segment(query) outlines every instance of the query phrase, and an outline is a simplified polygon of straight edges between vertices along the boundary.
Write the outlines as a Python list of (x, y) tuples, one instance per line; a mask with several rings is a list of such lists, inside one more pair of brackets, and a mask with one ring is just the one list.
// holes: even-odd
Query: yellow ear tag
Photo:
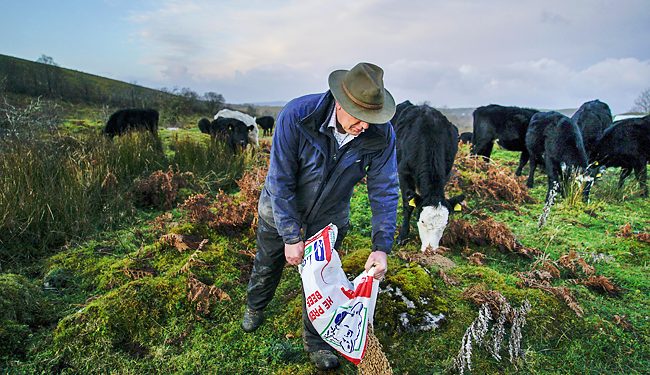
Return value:
[(409, 206), (416, 207), (415, 200), (413, 197), (410, 201), (409, 199), (408, 205), (409, 203)]
[(596, 161), (595, 163), (594, 161), (594, 165), (597, 166), (600, 164)]
[(595, 176), (598, 178), (602, 177), (602, 175), (603, 174), (599, 173)]
[(454, 211), (456, 212), (460, 212), (462, 210), (462, 206), (458, 203), (454, 206)]

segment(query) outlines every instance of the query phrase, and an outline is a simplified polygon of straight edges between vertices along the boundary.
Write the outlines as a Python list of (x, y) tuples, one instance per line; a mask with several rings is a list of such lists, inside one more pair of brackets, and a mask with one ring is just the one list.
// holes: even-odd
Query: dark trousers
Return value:
[[(257, 237), (257, 251), (247, 291), (247, 304), (249, 308), (256, 310), (262, 310), (271, 302), (282, 275), (286, 260), (284, 253), (284, 243), (282, 237), (278, 234), (277, 230), (260, 218), (258, 222)], [(304, 348), (308, 352), (313, 352), (319, 350), (332, 350), (331, 346), (325, 342), (314, 328), (308, 317), (303, 292), (302, 297), (303, 339)], [(334, 248), (339, 248), (346, 232), (340, 231)], [(321, 229), (326, 225), (313, 227), (315, 232)]]

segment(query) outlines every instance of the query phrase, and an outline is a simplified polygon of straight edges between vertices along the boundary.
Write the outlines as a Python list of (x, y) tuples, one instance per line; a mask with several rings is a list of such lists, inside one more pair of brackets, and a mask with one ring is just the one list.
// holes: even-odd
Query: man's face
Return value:
[(336, 115), (337, 120), (342, 127), (344, 131), (348, 134), (355, 136), (359, 135), (369, 127), (369, 124), (358, 119), (354, 117), (349, 114), (341, 107), (339, 103), (336, 103)]

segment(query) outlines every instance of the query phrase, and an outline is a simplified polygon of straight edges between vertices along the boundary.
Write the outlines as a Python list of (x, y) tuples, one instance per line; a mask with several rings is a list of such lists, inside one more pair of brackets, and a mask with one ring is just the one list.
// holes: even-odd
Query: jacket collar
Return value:
[[(313, 138), (317, 138), (321, 135), (326, 135), (330, 131), (327, 126), (334, 109), (335, 101), (331, 91), (327, 91), (321, 96), (315, 109), (305, 117), (299, 121), (299, 125)], [(383, 149), (388, 146), (386, 130), (386, 126), (391, 126), (387, 124), (373, 124), (353, 141), (351, 143), (358, 143), (359, 147), (365, 149), (374, 151)]]

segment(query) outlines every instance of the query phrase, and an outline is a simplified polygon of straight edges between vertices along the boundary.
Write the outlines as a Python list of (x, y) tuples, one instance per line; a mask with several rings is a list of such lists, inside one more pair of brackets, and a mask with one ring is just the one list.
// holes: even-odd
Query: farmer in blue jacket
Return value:
[[(304, 240), (317, 232), (331, 222), (339, 228), (335, 248), (338, 250), (349, 227), (350, 203), (354, 185), (367, 176), (368, 195), (372, 213), (372, 251), (365, 265), (366, 271), (375, 265), (375, 278), (383, 278), (387, 268), (387, 255), (391, 249), (395, 232), (398, 197), (398, 182), (395, 141), (395, 134), (389, 121), (395, 112), (395, 101), (383, 85), (383, 69), (370, 63), (359, 63), (350, 70), (336, 70), (329, 75), (329, 92), (303, 96), (290, 101), (278, 116), (271, 152), (269, 170), (259, 201), (259, 220), (257, 234), (257, 252), (247, 292), (247, 307), (243, 316), (242, 327), (246, 332), (252, 332), (260, 326), (263, 320), (263, 310), (271, 300), (279, 283), (285, 263), (298, 266), (303, 259)], [(321, 370), (337, 368), (339, 364), (333, 348), (323, 341), (307, 316), (303, 298), (304, 346), (314, 364)]]

